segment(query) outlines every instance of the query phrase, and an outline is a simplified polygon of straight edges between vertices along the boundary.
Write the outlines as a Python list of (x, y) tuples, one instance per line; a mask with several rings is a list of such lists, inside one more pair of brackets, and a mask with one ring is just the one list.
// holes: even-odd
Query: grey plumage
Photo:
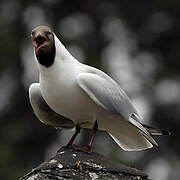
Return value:
[(78, 83), (81, 88), (94, 100), (100, 105), (113, 113), (123, 116), (125, 119), (129, 119), (130, 114), (134, 113), (138, 113), (137, 112), (134, 107), (130, 101), (130, 100), (126, 94), (114, 80), (101, 71), (97, 69), (87, 66), (86, 65), (86, 69), (87, 69), (85, 73), (81, 73), (77, 78)]
[(148, 126), (149, 125), (144, 125), (143, 123), (143, 125), (147, 130), (148, 131), (153, 135), (157, 136), (164, 135), (171, 135), (171, 132), (170, 132), (166, 130), (156, 128)]
[(77, 78), (79, 86), (97, 103), (104, 108), (111, 112), (121, 116), (122, 117), (141, 131), (144, 137), (150, 141), (153, 145), (158, 146), (158, 145), (153, 138), (150, 132), (146, 130), (143, 126), (139, 121), (140, 117), (126, 94), (114, 80), (101, 71), (92, 68), (88, 68), (90, 73), (81, 73)]

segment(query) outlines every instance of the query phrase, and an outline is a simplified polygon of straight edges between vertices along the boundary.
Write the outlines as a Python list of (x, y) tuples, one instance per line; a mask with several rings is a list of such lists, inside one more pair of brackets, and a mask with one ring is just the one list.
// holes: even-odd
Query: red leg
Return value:
[(96, 133), (98, 129), (98, 126), (97, 121), (96, 119), (94, 126), (93, 125), (93, 130), (92, 135), (89, 142), (87, 146), (82, 146), (72, 145), (75, 150), (83, 151), (88, 153), (92, 153), (92, 146)]
[(78, 125), (76, 125), (76, 129), (75, 132), (68, 143), (66, 145), (61, 147), (57, 152), (57, 153), (63, 151), (65, 149), (71, 148), (74, 141), (76, 137), (80, 132), (80, 126)]

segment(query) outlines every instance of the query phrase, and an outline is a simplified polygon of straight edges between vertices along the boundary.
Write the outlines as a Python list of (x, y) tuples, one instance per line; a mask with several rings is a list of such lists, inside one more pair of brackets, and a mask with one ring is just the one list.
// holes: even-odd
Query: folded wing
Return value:
[(49, 125), (56, 127), (69, 128), (67, 129), (72, 128), (75, 126), (73, 122), (73, 121), (70, 120), (58, 114), (51, 109), (48, 105), (43, 98), (41, 94), (40, 87), (39, 83), (34, 83), (30, 86), (29, 90), (29, 94), (30, 102), (34, 112), (38, 118), (41, 122), (46, 124)]
[[(158, 146), (156, 142), (153, 138), (151, 134), (140, 122), (140, 118), (137, 112), (133, 106), (130, 100), (126, 94), (115, 81), (114, 81), (108, 76), (102, 72), (98, 70), (93, 72), (87, 73), (81, 73), (77, 78), (78, 85), (87, 93), (92, 100), (93, 100), (99, 105), (112, 113), (119, 115), (125, 120), (127, 121), (141, 132), (142, 136), (152, 144), (156, 146)], [(118, 140), (117, 134), (114, 138), (114, 140)], [(111, 133), (112, 137), (113, 135), (113, 130)], [(121, 124), (118, 125), (121, 126)], [(118, 127), (117, 130), (118, 132)]]

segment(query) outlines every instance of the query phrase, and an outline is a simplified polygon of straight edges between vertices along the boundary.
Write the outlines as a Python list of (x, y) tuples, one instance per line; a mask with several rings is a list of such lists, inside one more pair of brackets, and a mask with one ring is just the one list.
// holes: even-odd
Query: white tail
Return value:
[(147, 139), (140, 130), (128, 121), (120, 118), (115, 117), (117, 118), (109, 119), (108, 118), (109, 123), (110, 121), (112, 122), (111, 125), (107, 126), (106, 129), (107, 130), (109, 134), (113, 139), (123, 150), (128, 151), (137, 151), (146, 149), (151, 148), (153, 147), (152, 143), (148, 140)]

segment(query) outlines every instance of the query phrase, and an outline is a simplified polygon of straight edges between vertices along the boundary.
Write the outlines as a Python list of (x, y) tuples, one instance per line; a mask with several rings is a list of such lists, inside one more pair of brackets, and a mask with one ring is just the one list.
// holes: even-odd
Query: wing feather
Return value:
[(124, 91), (120, 88), (118, 84), (109, 77), (107, 80), (107, 76), (102, 77), (97, 74), (91, 73), (82, 73), (78, 75), (77, 80), (78, 84), (94, 101), (99, 105), (113, 113), (118, 114), (122, 116), (126, 119), (128, 119), (130, 115), (130, 114), (134, 113), (138, 113), (137, 112), (130, 101), (130, 100)]
[(121, 89), (119, 85), (108, 76), (98, 71), (99, 74), (95, 73), (81, 73), (77, 78), (78, 85), (99, 105), (111, 112), (119, 115), (122, 117), (137, 128), (138, 128), (145, 138), (153, 144), (153, 145), (158, 146), (156, 142), (153, 138), (150, 132), (146, 130), (143, 126), (139, 121), (140, 119), (137, 112), (125, 92)]
[(52, 126), (59, 127), (68, 128), (72, 129), (75, 125), (74, 125), (73, 121), (70, 120), (58, 114), (51, 109), (45, 101), (41, 94), (40, 87), (39, 83), (34, 83), (30, 86), (29, 90), (29, 94), (30, 102), (34, 112), (38, 118), (41, 122)]

